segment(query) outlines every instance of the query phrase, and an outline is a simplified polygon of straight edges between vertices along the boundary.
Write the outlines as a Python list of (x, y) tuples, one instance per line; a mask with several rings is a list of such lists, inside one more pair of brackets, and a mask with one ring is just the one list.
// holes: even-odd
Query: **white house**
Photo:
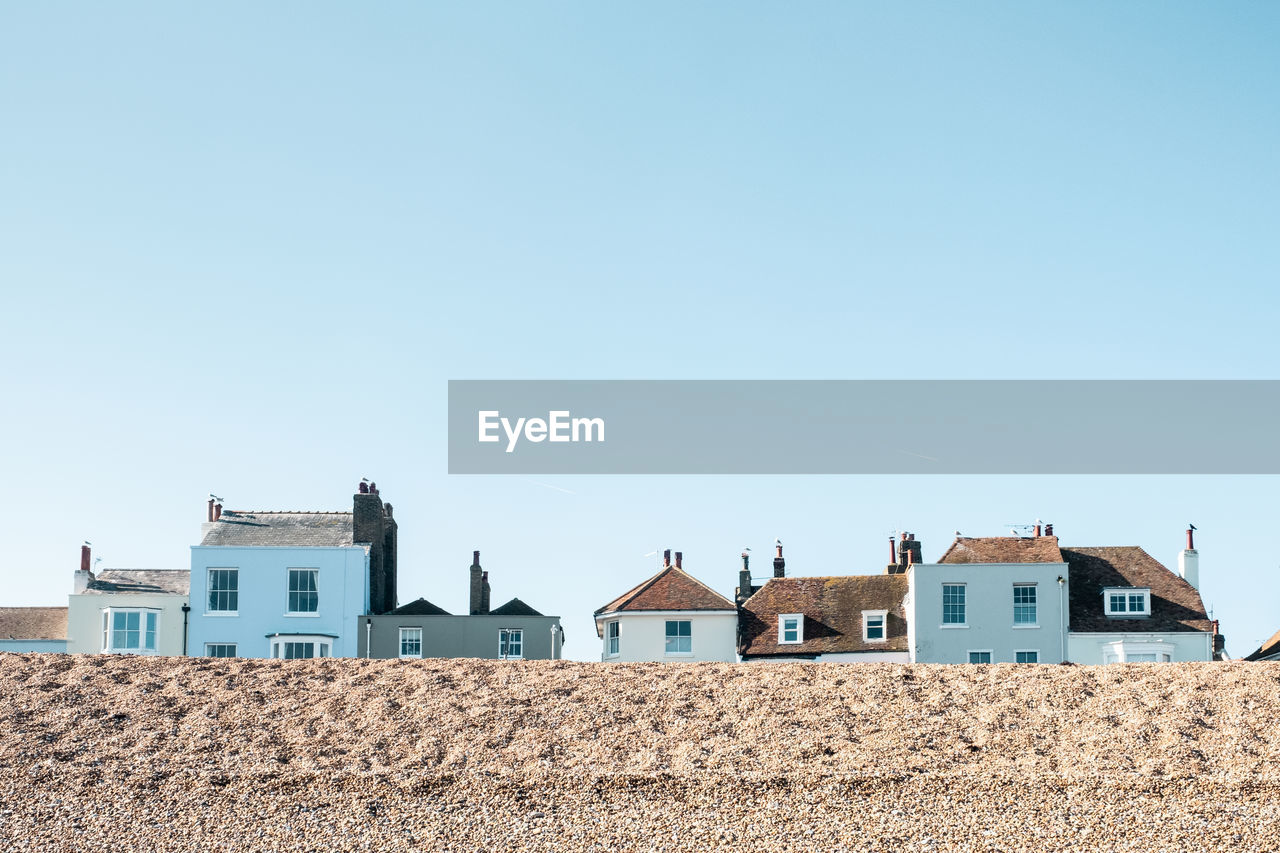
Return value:
[(90, 547), (84, 544), (81, 550), (81, 567), (74, 574), (73, 593), (68, 596), (67, 621), (67, 651), (73, 653), (108, 653), (179, 656), (185, 653), (186, 625), (189, 612), (189, 570), (125, 569), (105, 569), (95, 573), (90, 568)]
[(674, 566), (668, 549), (660, 572), (597, 610), (594, 615), (598, 635), (602, 641), (602, 660), (628, 662), (659, 661), (735, 661), (737, 616), (735, 604), (685, 572), (682, 567), (682, 553), (676, 552)]

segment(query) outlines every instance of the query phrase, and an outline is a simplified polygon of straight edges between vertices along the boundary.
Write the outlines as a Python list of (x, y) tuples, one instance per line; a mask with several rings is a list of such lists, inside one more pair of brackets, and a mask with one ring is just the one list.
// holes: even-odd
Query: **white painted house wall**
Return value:
[[(602, 635), (602, 660), (612, 662), (694, 661), (731, 662), (737, 661), (737, 615), (735, 610), (720, 611), (624, 611), (602, 614), (596, 618)], [(667, 620), (686, 620), (691, 622), (691, 653), (669, 655), (665, 652)], [(609, 654), (608, 622), (619, 621), (620, 634), (618, 655)]]
[(1149, 633), (1124, 632), (1120, 633), (1068, 633), (1068, 660), (1074, 663), (1088, 665), (1100, 665), (1107, 662), (1107, 651), (1116, 649), (1116, 644), (1123, 644), (1125, 653), (1152, 653), (1169, 652), (1171, 662), (1212, 661), (1212, 634), (1200, 632), (1155, 632)]
[(183, 617), (182, 606), (188, 602), (188, 596), (170, 594), (91, 593), (69, 595), (66, 650), (70, 653), (103, 653), (102, 613), (106, 608), (152, 610), (157, 612), (157, 650), (141, 653), (178, 656), (183, 655)]

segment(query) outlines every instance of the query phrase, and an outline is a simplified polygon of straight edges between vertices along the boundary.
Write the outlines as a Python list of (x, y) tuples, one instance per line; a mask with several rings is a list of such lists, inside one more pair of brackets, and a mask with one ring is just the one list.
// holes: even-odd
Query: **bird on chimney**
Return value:
[(1193, 524), (1189, 524), (1188, 526), (1190, 530), (1194, 531), (1197, 530), (1196, 526)]

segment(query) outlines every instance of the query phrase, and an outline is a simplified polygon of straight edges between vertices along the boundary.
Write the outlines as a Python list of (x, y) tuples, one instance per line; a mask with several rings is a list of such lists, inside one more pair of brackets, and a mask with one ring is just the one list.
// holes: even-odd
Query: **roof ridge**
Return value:
[(703, 588), (714, 595), (724, 600), (730, 607), (734, 607), (733, 602), (689, 573), (683, 570), (682, 566), (676, 565), (672, 565), (671, 567)]

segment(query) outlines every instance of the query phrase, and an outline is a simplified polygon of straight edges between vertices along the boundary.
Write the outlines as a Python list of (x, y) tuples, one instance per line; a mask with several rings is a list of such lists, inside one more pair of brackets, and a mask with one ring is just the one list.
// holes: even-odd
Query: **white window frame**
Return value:
[[(320, 614), (319, 607), (319, 578), (320, 572), (318, 568), (312, 567), (291, 567), (287, 569), (286, 586), (286, 611), (284, 615), (290, 617), (318, 618)], [(293, 610), (291, 606), (293, 602), (295, 591), (291, 589), (294, 572), (308, 572), (313, 573), (315, 590), (300, 590), (295, 592), (299, 595), (308, 592), (314, 593), (316, 606), (315, 610)]]
[[(422, 652), (423, 648), (423, 628), (420, 626), (400, 626), (398, 634), (398, 657), (401, 659), (421, 659), (423, 656)], [(414, 654), (405, 652), (406, 632), (416, 632), (416, 639), (418, 651)]]
[[(888, 610), (863, 610), (862, 615), (863, 639), (864, 643), (884, 643), (888, 641), (887, 620)], [(869, 634), (869, 619), (874, 619), (877, 618), (880, 620), (880, 626), (881, 636), (878, 638), (872, 638)]]
[[(778, 631), (778, 643), (781, 645), (798, 645), (804, 643), (804, 615), (800, 613), (790, 613), (788, 614), (779, 614)], [(796, 620), (796, 637), (793, 641), (785, 639), (786, 623), (789, 620)]]
[(605, 652), (607, 657), (617, 657), (620, 653), (620, 620), (615, 619), (606, 622), (605, 631)]
[(312, 658), (291, 658), (295, 659), (315, 659), (333, 657), (333, 651), (334, 637), (325, 635), (285, 634), (280, 634), (269, 637), (269, 656), (273, 659), (285, 659), (286, 644), (297, 643), (301, 644), (310, 643), (314, 645)]
[(1160, 641), (1135, 642), (1126, 640), (1119, 640), (1102, 645), (1102, 659), (1104, 664), (1137, 662), (1129, 660), (1131, 655), (1144, 654), (1155, 654), (1157, 663), (1172, 662), (1175, 658), (1176, 646), (1171, 643)]
[[(1150, 588), (1109, 587), (1102, 590), (1104, 609), (1104, 614), (1109, 617), (1127, 618), (1132, 619), (1148, 618), (1151, 614), (1151, 593)], [(1137, 595), (1142, 596), (1145, 609), (1141, 612), (1128, 609), (1131, 597)], [(1125, 610), (1114, 610), (1112, 606), (1112, 595), (1124, 595)]]
[[(693, 619), (686, 619), (677, 618), (673, 619), (664, 619), (664, 657), (690, 657), (694, 655), (692, 644), (692, 633)], [(674, 635), (667, 633), (669, 624), (689, 624), (689, 633), (687, 637), (689, 647), (688, 651), (679, 651), (680, 639), (687, 639), (679, 633), (679, 627)], [(673, 637), (677, 642), (677, 651), (669, 651), (668, 648)]]
[[(1021, 629), (1038, 628), (1039, 605), (1038, 584), (1034, 582), (1018, 582), (1013, 584), (1013, 619), (1012, 628)], [(1020, 605), (1017, 600), (1018, 589), (1031, 589), (1033, 600), (1029, 605), (1025, 603)], [(1032, 607), (1033, 620), (1027, 622), (1018, 622), (1018, 607)]]
[[(102, 649), (103, 653), (120, 654), (153, 655), (158, 654), (161, 629), (161, 610), (157, 608), (135, 607), (107, 607), (102, 609)], [(139, 648), (116, 648), (114, 642), (114, 615), (126, 615), (135, 613), (139, 615)], [(147, 634), (147, 616), (154, 616), (155, 625), (152, 631), (154, 645), (150, 647), (144, 646)]]
[[(994, 649), (971, 649), (967, 651), (968, 663), (972, 665), (984, 665), (994, 663)], [(984, 654), (988, 656), (987, 662), (976, 662), (972, 660), (972, 656), (976, 654)]]
[[(521, 660), (524, 658), (523, 651), (524, 647), (523, 640), (523, 628), (501, 628), (498, 633), (498, 658), (505, 660)], [(513, 636), (518, 638), (519, 654), (514, 654), (510, 653), (511, 645), (511, 639)], [(504, 655), (504, 639), (506, 643), (506, 652)]]
[(1020, 654), (1033, 654), (1037, 658), (1033, 661), (1028, 661), (1020, 662), (1026, 665), (1037, 664), (1041, 663), (1040, 649), (1016, 649), (1014, 652), (1014, 662), (1019, 663), (1016, 657)]
[[(238, 579), (239, 571), (238, 567), (208, 567), (206, 571), (205, 614), (210, 616), (223, 617), (233, 617), (238, 616), (238, 602), (239, 588)], [(223, 594), (235, 593), (236, 607), (228, 609), (216, 609), (212, 608), (213, 582), (213, 572), (233, 572), (236, 582), (236, 590), (222, 590)]]
[(206, 642), (204, 648), (204, 657), (214, 657), (211, 653), (211, 649), (215, 647), (231, 648), (232, 654), (228, 655), (216, 656), (222, 658), (234, 658), (238, 656), (238, 647), (237, 643), (231, 642)]
[[(967, 616), (968, 612), (967, 605), (967, 584), (963, 582), (942, 582), (941, 587), (941, 604), (942, 610), (941, 617), (942, 621), (940, 627), (944, 629), (961, 629), (968, 628)], [(946, 617), (946, 591), (948, 587), (959, 587), (962, 591), (963, 601), (960, 605), (963, 609), (963, 619), (959, 622), (947, 622)]]

